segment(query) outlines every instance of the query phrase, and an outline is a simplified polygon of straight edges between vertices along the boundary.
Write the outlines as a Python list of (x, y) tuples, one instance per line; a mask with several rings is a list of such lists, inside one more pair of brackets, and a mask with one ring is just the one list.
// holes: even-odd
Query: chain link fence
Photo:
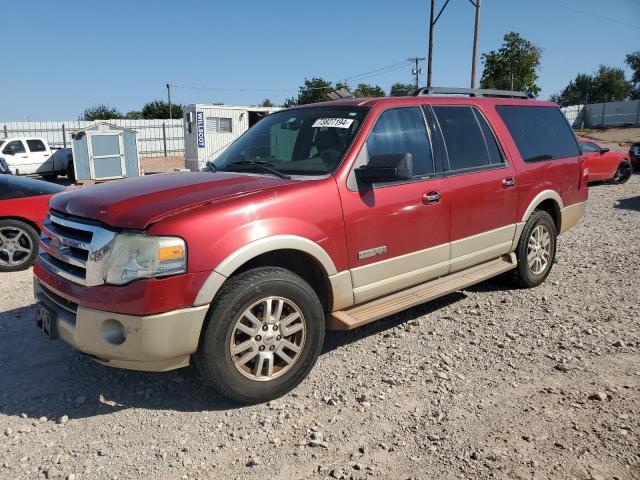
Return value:
[[(159, 119), (151, 120), (114, 120), (103, 121), (120, 127), (132, 129), (137, 132), (138, 151), (141, 157), (173, 156), (184, 156), (184, 128), (182, 119), (168, 120)], [(54, 121), (50, 122), (0, 122), (0, 139), (12, 137), (37, 137), (44, 138), (53, 148), (63, 148), (71, 146), (72, 139), (71, 134), (76, 130), (85, 128), (101, 121)]]

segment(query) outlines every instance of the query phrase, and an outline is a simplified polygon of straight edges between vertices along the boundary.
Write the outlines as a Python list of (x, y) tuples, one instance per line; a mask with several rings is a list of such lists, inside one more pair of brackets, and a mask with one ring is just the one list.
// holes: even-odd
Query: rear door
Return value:
[(344, 214), (349, 263), (356, 304), (444, 274), (448, 273), (450, 204), (447, 178), (442, 178), (434, 164), (433, 148), (422, 110), (419, 106), (389, 108), (380, 113), (357, 158), (354, 168), (367, 164), (378, 155), (412, 154), (414, 175), (410, 181), (376, 183), (372, 185), (357, 185), (353, 169), (347, 185), (339, 185)]
[(435, 117), (446, 147), (447, 162), (446, 167), (451, 199), (451, 272), (495, 258), (510, 251), (515, 231), (516, 215), (519, 194), (516, 169), (508, 162), (504, 153), (483, 113), (477, 107), (466, 105), (435, 105), (429, 108)]
[(28, 139), (26, 140), (31, 170), (29, 173), (47, 174), (53, 172), (54, 170), (53, 158), (49, 149), (45, 143), (40, 139)]

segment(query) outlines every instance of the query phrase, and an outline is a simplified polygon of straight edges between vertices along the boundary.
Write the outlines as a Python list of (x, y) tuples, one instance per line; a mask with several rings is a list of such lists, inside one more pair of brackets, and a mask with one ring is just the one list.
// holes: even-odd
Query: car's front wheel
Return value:
[(614, 184), (623, 184), (627, 182), (630, 178), (632, 174), (632, 167), (628, 161), (624, 160), (619, 165), (614, 176), (611, 181)]
[(24, 270), (30, 267), (35, 260), (38, 250), (39, 235), (33, 227), (27, 223), (18, 220), (10, 219), (0, 220), (0, 272), (10, 272)]
[(225, 396), (242, 403), (259, 403), (279, 397), (296, 387), (307, 375), (317, 360), (323, 343), (325, 326), (324, 311), (318, 297), (310, 285), (299, 276), (285, 269), (273, 267), (261, 267), (246, 271), (230, 278), (213, 301), (195, 358), (195, 362), (203, 378)]

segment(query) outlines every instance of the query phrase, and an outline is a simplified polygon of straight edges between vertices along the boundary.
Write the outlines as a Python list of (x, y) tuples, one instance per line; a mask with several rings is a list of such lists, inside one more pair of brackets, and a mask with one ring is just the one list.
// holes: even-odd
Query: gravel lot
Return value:
[(325, 350), (312, 374), (293, 394), (269, 404), (237, 408), (202, 386), (193, 368), (156, 375), (101, 367), (60, 342), (50, 342), (34, 328), (30, 271), (0, 276), (1, 299), (0, 318), (0, 479), (99, 479), (264, 478), (270, 474), (279, 478), (499, 478), (618, 479), (640, 478), (640, 256), (640, 176), (636, 175), (624, 186), (596, 185), (591, 188), (587, 214), (578, 227), (560, 238), (556, 265), (544, 286), (531, 290), (513, 289), (505, 279), (497, 279), (388, 318), (354, 332), (328, 334)]

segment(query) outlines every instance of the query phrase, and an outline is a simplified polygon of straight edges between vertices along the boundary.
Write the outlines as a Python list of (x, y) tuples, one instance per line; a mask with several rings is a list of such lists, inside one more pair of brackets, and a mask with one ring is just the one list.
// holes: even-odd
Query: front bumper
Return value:
[(34, 277), (34, 295), (37, 301), (43, 303), (55, 316), (55, 321), (60, 338), (78, 350), (93, 357), (99, 362), (109, 366), (146, 371), (165, 371), (187, 366), (191, 354), (197, 350), (200, 334), (208, 308), (208, 306), (185, 308), (147, 316), (139, 316), (109, 312), (83, 307), (61, 297), (52, 289)]

